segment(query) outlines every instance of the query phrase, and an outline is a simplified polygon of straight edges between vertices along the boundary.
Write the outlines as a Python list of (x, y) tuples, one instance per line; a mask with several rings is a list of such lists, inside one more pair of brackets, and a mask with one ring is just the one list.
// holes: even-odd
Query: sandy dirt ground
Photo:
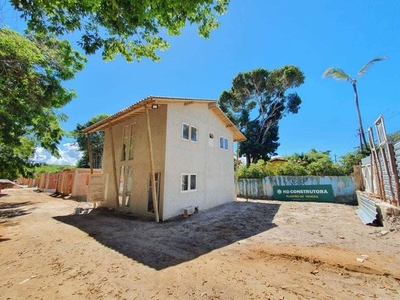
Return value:
[(0, 299), (400, 299), (400, 233), (387, 231), (383, 228), (363, 225), (355, 213), (355, 207), (337, 204), (266, 201), (237, 201), (206, 211), (201, 211), (185, 219), (180, 217), (173, 220), (160, 223), (126, 216), (103, 210), (94, 210), (87, 214), (73, 215), (74, 208), (80, 203), (71, 200), (61, 199), (29, 189), (6, 189), (0, 199)]

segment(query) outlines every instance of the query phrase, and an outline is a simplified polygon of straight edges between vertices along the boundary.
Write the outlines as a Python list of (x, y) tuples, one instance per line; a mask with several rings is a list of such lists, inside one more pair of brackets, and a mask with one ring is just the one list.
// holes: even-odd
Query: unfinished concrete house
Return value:
[(219, 108), (214, 100), (161, 97), (150, 96), (85, 129), (83, 132), (87, 134), (98, 131), (105, 131), (102, 173), (107, 176), (104, 186), (104, 191), (100, 191), (99, 195), (104, 195), (103, 205), (131, 212), (138, 215), (153, 216), (156, 221), (168, 219), (175, 216), (182, 215), (185, 209), (197, 207), (202, 210), (235, 200), (234, 163), (233, 142), (247, 139), (242, 134)]

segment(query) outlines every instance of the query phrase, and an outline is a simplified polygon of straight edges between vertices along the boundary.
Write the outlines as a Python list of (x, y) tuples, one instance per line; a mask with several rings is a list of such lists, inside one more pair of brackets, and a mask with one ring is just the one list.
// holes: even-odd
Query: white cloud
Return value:
[(51, 164), (64, 165), (69, 165), (73, 166), (77, 164), (78, 160), (82, 157), (82, 153), (79, 148), (75, 143), (65, 143), (59, 146), (59, 150), (60, 158), (57, 158), (51, 155), (48, 151), (41, 147), (37, 147), (33, 159), (33, 161), (41, 163)]

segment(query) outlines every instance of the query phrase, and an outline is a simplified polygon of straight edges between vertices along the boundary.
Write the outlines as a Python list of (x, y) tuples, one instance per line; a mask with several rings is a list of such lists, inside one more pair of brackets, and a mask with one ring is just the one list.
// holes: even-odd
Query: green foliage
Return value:
[(239, 169), (237, 174), (239, 178), (263, 178), (267, 176), (281, 175), (282, 176), (343, 176), (353, 174), (353, 165), (359, 164), (359, 162), (365, 155), (358, 151), (348, 153), (340, 158), (340, 163), (334, 163), (330, 157), (330, 151), (324, 151), (320, 152), (315, 149), (311, 149), (309, 152), (303, 153), (295, 153), (285, 158), (289, 161), (277, 165), (261, 160), (259, 160), (256, 164), (252, 163), (248, 166), (242, 165)]
[(304, 176), (308, 175), (307, 169), (303, 166), (297, 163), (292, 161), (288, 161), (277, 168), (276, 173), (276, 175), (293, 176)]
[[(77, 167), (82, 168), (87, 168), (90, 166), (89, 162), (88, 143), (88, 139), (87, 135), (82, 133), (83, 129), (92, 125), (110, 116), (106, 114), (101, 114), (96, 116), (91, 119), (83, 125), (79, 124), (78, 123), (75, 130), (71, 132), (73, 136), (76, 140), (76, 142), (80, 150), (83, 154), (81, 158), (78, 162)], [(93, 168), (102, 168), (102, 162), (104, 139), (104, 132), (95, 132), (90, 134), (91, 148), (93, 164)]]
[[(323, 73), (322, 78), (332, 78), (338, 80), (344, 80), (351, 83), (354, 93), (355, 102), (358, 120), (359, 126), (359, 132), (361, 137), (360, 142), (360, 149), (366, 153), (369, 153), (368, 145), (363, 127), (361, 114), (359, 106), (357, 87), (357, 80), (346, 73), (345, 73), (343, 69), (339, 68), (330, 67)], [(365, 64), (356, 75), (359, 77), (363, 76), (372, 65), (377, 62), (388, 59), (385, 55), (380, 57), (376, 57)]]
[(30, 161), (36, 145), (40, 145), (53, 155), (59, 157), (57, 146), (64, 133), (58, 121), (67, 119), (65, 115), (58, 113), (59, 109), (69, 102), (75, 95), (73, 91), (62, 87), (62, 81), (74, 78), (74, 74), (83, 68), (85, 60), (79, 53), (73, 50), (68, 42), (57, 40), (54, 36), (29, 34), (23, 35), (6, 28), (0, 28), (0, 173), (1, 177), (14, 178), (20, 175), (31, 176), (35, 164)]
[[(285, 116), (290, 113), (297, 114), (301, 103), (301, 100), (297, 93), (286, 93), (287, 91), (300, 86), (304, 81), (305, 78), (303, 72), (298, 68), (294, 66), (285, 66), (282, 68), (270, 71), (263, 69), (258, 69), (248, 72), (240, 73), (233, 79), (231, 89), (222, 93), (219, 100), (219, 106), (239, 129), (243, 132), (247, 139), (240, 147), (240, 155), (246, 155), (248, 164), (257, 162), (260, 159), (268, 160), (271, 155), (274, 155), (278, 146), (279, 132), (278, 122)], [(256, 113), (255, 117), (251, 119), (251, 116)]]
[(72, 100), (76, 93), (61, 86), (62, 81), (74, 78), (74, 74), (83, 68), (85, 59), (77, 52), (72, 50), (68, 42), (58, 40), (53, 36), (33, 35), (23, 35), (3, 27), (0, 31), (0, 145), (4, 144), (18, 147), (21, 143), (21, 136), (29, 136), (37, 141), (41, 146), (57, 156), (57, 145), (64, 133), (58, 121), (65, 119), (65, 115), (57, 113), (56, 109), (59, 109)]
[(34, 163), (29, 159), (33, 155), (34, 151), (34, 140), (23, 137), (22, 136), (18, 146), (11, 146), (3, 143), (2, 145), (0, 142), (0, 178), (14, 180), (20, 175), (27, 177), (31, 177), (34, 172), (34, 168), (38, 165)]
[(288, 157), (289, 162), (296, 162), (305, 168), (307, 172), (307, 175), (318, 176), (338, 176), (343, 175), (343, 171), (339, 165), (333, 163), (330, 156), (330, 151), (326, 151), (320, 152), (315, 149), (311, 149), (311, 151), (306, 153), (298, 154), (294, 154)]
[(225, 14), (230, 0), (192, 0), (188, 1), (176, 0), (143, 0), (139, 1), (117, 0), (86, 0), (82, 1), (70, 0), (64, 1), (32, 0), (10, 0), (16, 10), (21, 12), (23, 17), (27, 22), (29, 29), (41, 34), (53, 33), (59, 36), (76, 32), (80, 34), (79, 44), (87, 54), (92, 54), (102, 49), (103, 59), (109, 60), (113, 59), (115, 54), (119, 54), (125, 57), (127, 61), (140, 60), (143, 56), (156, 60), (160, 59), (154, 52), (167, 49), (169, 45), (160, 32), (165, 30), (169, 35), (179, 35), (182, 28), (189, 24), (197, 24), (199, 35), (209, 39), (210, 31), (218, 27), (219, 23), (215, 16)]
[(273, 170), (272, 169), (268, 167), (268, 161), (267, 164), (264, 160), (260, 159), (257, 163), (253, 163), (248, 166), (242, 165), (239, 167), (237, 175), (238, 175), (238, 178), (263, 178), (267, 176), (273, 176), (274, 174)]
[(339, 161), (345, 175), (350, 175), (354, 170), (353, 166), (355, 165), (359, 165), (362, 159), (367, 156), (362, 152), (358, 150), (353, 152), (348, 152), (348, 153), (340, 157)]
[(36, 178), (40, 173), (56, 173), (65, 169), (75, 168), (75, 166), (65, 165), (39, 164), (41, 165), (36, 166), (34, 170), (34, 174)]

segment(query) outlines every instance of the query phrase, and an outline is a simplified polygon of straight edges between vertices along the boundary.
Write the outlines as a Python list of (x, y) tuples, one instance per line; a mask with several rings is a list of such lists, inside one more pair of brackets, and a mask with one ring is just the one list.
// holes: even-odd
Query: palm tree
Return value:
[[(322, 78), (328, 77), (333, 78), (337, 80), (344, 80), (351, 83), (353, 88), (356, 107), (359, 125), (360, 141), (360, 150), (362, 151), (366, 149), (367, 144), (363, 127), (362, 122), (358, 99), (357, 85), (357, 81), (344, 72), (341, 68), (336, 68), (330, 67), (323, 73)], [(363, 76), (366, 72), (374, 63), (387, 59), (386, 55), (375, 58), (371, 60), (361, 68), (357, 75), (359, 77)]]

